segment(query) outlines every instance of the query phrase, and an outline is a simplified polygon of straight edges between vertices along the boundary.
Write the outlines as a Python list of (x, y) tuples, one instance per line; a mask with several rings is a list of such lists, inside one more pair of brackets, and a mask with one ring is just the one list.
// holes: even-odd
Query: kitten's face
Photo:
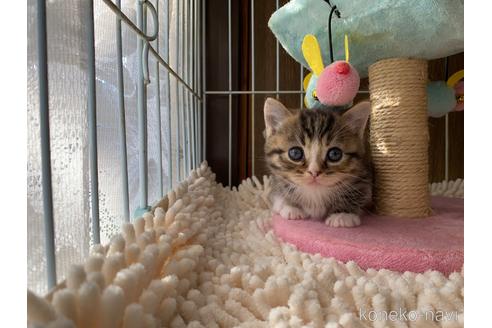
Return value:
[(284, 178), (301, 187), (314, 190), (325, 187), (331, 187), (365, 175), (367, 170), (364, 160), (364, 148), (362, 137), (371, 106), (367, 103), (363, 103), (354, 107), (341, 116), (328, 110), (302, 110), (292, 113), (276, 100), (268, 99), (265, 105), (266, 136), (265, 153), (267, 164), (273, 174)]

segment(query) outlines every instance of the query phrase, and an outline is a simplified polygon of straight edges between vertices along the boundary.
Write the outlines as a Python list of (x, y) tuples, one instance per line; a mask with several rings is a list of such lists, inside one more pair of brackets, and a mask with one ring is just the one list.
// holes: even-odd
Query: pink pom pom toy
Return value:
[(360, 78), (358, 73), (354, 67), (345, 61), (336, 61), (324, 68), (317, 81), (316, 92), (317, 97), (322, 104), (334, 106), (342, 106), (351, 103), (358, 91), (360, 83)]
[(304, 84), (304, 88), (306, 91), (305, 103), (307, 108), (318, 108), (345, 109), (351, 106), (354, 99), (358, 91), (360, 83), (360, 78), (358, 72), (349, 62), (348, 37), (345, 38), (345, 45), (346, 57), (345, 61), (336, 61), (325, 67), (323, 63), (320, 48), (317, 40), (314, 35), (308, 34), (303, 38), (302, 51), (304, 56), (312, 72), (305, 77)]

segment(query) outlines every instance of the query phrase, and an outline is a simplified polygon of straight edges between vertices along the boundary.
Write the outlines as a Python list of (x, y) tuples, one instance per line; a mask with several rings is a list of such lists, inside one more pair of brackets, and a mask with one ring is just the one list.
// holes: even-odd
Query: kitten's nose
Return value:
[(320, 172), (318, 171), (312, 170), (307, 171), (310, 173), (313, 178), (316, 178), (318, 176)]

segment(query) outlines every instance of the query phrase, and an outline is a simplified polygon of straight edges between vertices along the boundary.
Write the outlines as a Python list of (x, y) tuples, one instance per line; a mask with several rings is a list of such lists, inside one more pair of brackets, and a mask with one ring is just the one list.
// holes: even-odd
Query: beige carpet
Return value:
[[(110, 245), (95, 247), (84, 265), (74, 266), (65, 282), (43, 299), (28, 291), (28, 325), (34, 327), (285, 327), (463, 327), (463, 273), (453, 273), (448, 278), (436, 271), (419, 274), (407, 272), (403, 274), (386, 270), (361, 270), (353, 261), (344, 264), (332, 259), (305, 254), (278, 240), (269, 228), (270, 212), (267, 198), (269, 181), (265, 176), (262, 184), (255, 178), (246, 181), (236, 190), (231, 191), (215, 183), (215, 176), (205, 163), (154, 208), (154, 212), (122, 228), (122, 233), (114, 238)], [(431, 185), (432, 194), (463, 197), (463, 181)]]

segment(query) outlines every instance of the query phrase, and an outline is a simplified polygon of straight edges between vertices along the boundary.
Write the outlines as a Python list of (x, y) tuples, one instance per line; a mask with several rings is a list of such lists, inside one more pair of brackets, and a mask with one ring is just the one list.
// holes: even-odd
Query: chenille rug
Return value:
[[(65, 281), (43, 298), (28, 291), (28, 326), (37, 327), (265, 327), (463, 327), (463, 270), (445, 276), (436, 270), (422, 273), (401, 273), (388, 270), (361, 269), (355, 262), (340, 263), (334, 259), (300, 252), (291, 245), (281, 242), (272, 232), (268, 198), (269, 178), (264, 176), (262, 183), (256, 178), (246, 180), (236, 189), (230, 190), (215, 182), (215, 176), (205, 162), (143, 217), (123, 226), (120, 234), (116, 235), (108, 246), (95, 246), (85, 263), (73, 266)], [(463, 198), (463, 182), (458, 181), (430, 185), (432, 194)]]

